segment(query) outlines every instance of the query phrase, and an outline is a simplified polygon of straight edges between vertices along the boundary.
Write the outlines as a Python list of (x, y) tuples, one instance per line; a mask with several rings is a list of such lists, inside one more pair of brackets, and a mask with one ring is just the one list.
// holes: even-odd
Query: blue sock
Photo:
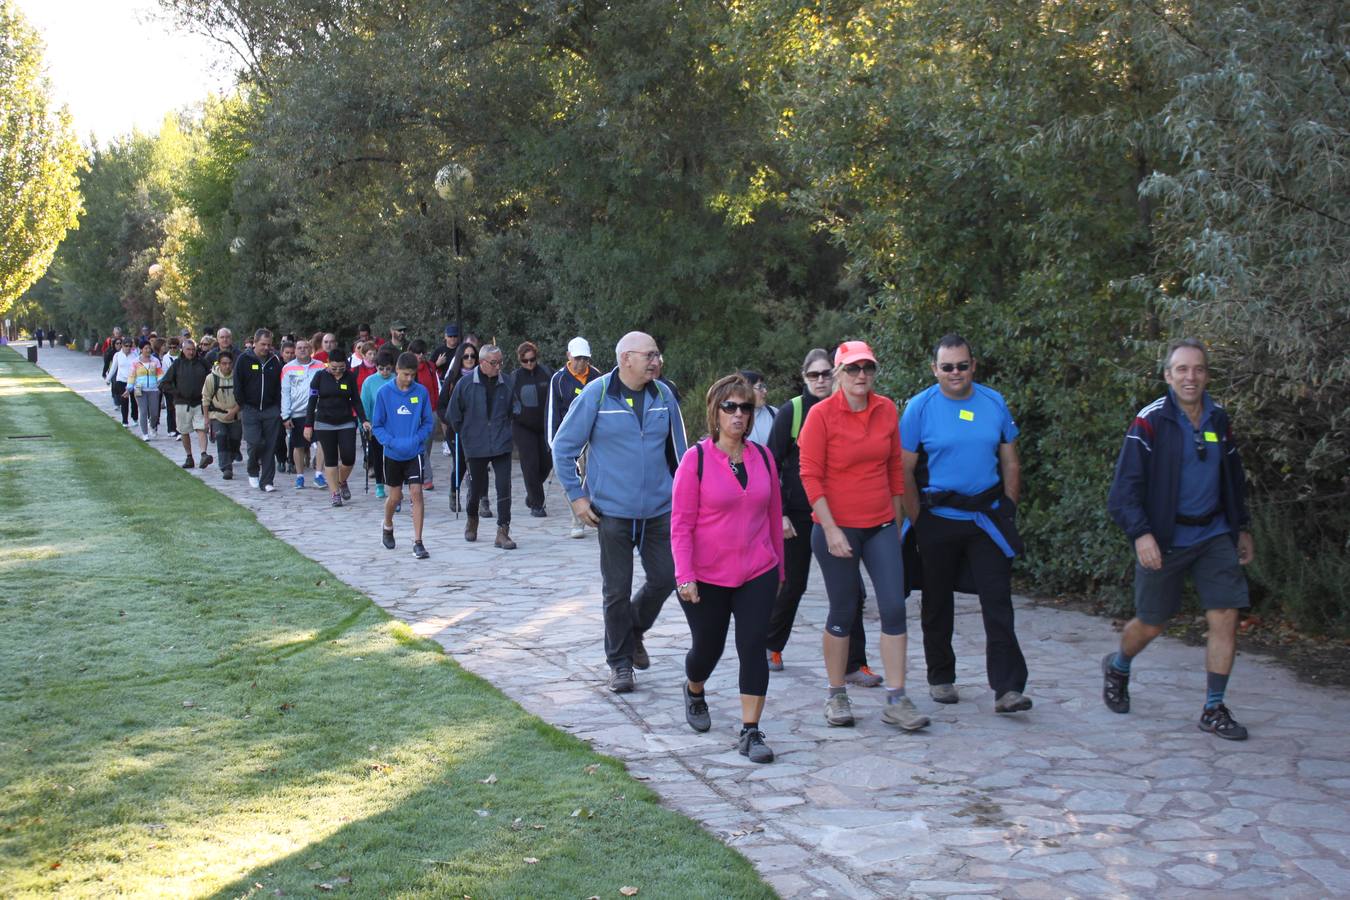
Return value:
[(1129, 674), (1131, 670), (1132, 657), (1125, 655), (1123, 650), (1118, 650), (1109, 665), (1118, 672), (1124, 674)]
[(896, 689), (887, 689), (887, 704), (893, 704), (905, 697), (907, 693), (904, 687)]
[(1220, 674), (1212, 672), (1207, 672), (1207, 696), (1205, 704), (1205, 709), (1211, 709), (1223, 703), (1225, 691), (1229, 678), (1229, 674)]

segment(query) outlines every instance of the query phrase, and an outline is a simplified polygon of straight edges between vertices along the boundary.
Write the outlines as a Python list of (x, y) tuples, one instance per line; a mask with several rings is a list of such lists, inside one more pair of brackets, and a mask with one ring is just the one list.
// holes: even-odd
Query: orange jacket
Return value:
[(896, 518), (891, 498), (904, 493), (898, 411), (893, 401), (873, 392), (865, 409), (855, 413), (849, 407), (844, 393), (840, 391), (814, 405), (809, 411), (798, 440), (801, 479), (810, 504), (824, 495), (836, 524), (842, 527), (865, 528), (883, 524)]

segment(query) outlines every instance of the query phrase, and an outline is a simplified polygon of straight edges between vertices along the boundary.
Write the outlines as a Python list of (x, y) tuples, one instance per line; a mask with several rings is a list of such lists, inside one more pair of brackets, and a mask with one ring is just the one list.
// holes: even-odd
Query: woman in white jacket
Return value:
[(131, 376), (131, 370), (138, 357), (133, 339), (124, 337), (119, 340), (120, 349), (112, 357), (105, 380), (111, 385), (112, 399), (121, 412), (122, 424), (129, 427), (128, 411), (132, 420), (139, 421), (139, 411), (137, 402), (134, 396), (129, 396), (127, 390), (127, 382)]

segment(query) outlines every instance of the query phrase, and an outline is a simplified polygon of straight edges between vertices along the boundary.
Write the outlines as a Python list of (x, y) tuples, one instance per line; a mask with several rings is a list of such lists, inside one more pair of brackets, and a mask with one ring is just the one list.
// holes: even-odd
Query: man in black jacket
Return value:
[(192, 433), (197, 433), (200, 453), (200, 468), (206, 468), (213, 461), (208, 451), (207, 423), (202, 404), (202, 390), (206, 378), (210, 373), (210, 366), (202, 359), (195, 342), (190, 338), (183, 338), (180, 357), (170, 366), (161, 383), (162, 390), (173, 395), (176, 402), (176, 419), (186, 456), (182, 468), (189, 469), (195, 466), (192, 450)]
[(247, 470), (250, 486), (272, 493), (276, 464), (274, 450), (281, 427), (280, 405), (282, 361), (272, 351), (272, 331), (262, 328), (255, 333), (252, 347), (240, 355), (235, 366), (235, 393), (241, 412), (244, 439), (248, 445)]
[(512, 448), (511, 417), (513, 377), (502, 373), (503, 353), (499, 347), (488, 345), (480, 350), (479, 367), (459, 380), (447, 407), (447, 419), (463, 443), (471, 474), (470, 496), (465, 507), (467, 514), (465, 541), (476, 541), (481, 510), (480, 501), (486, 496), (487, 474), (490, 464), (496, 485), (498, 506), (498, 528), (494, 546), (503, 549), (516, 549), (516, 543), (510, 538), (511, 506), (511, 454)]

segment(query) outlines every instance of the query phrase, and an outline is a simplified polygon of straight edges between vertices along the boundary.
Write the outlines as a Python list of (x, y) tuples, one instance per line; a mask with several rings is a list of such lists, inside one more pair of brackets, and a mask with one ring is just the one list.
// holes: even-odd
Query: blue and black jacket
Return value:
[[(1169, 551), (1175, 532), (1183, 452), (1194, 452), (1189, 437), (1183, 433), (1173, 392), (1169, 392), (1141, 409), (1128, 429), (1117, 463), (1108, 499), (1108, 509), (1112, 518), (1131, 541), (1151, 532), (1163, 552)], [(1239, 532), (1251, 529), (1245, 501), (1245, 474), (1226, 410), (1215, 403), (1212, 416), (1214, 429), (1219, 436), (1221, 509), (1233, 529), (1231, 536), (1235, 542)]]

